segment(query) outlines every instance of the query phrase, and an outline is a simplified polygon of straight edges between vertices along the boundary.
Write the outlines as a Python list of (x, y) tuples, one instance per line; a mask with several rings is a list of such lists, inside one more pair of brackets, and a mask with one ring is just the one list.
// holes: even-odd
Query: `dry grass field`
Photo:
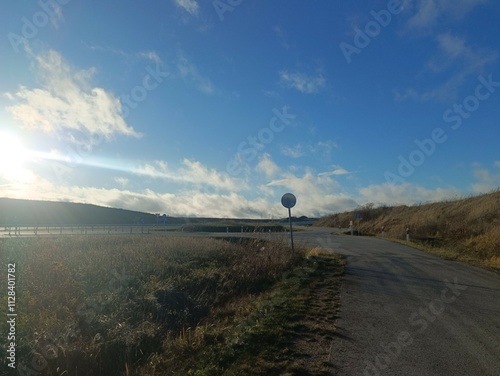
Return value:
[(411, 206), (377, 207), (369, 204), (354, 211), (337, 214), (322, 218), (316, 224), (320, 226), (341, 227), (346, 228), (350, 220), (354, 220), (354, 228), (357, 229), (356, 213), (361, 214), (360, 227), (361, 234), (372, 235), (380, 235), (383, 225), (386, 237), (404, 240), (406, 236), (405, 229), (410, 228), (410, 240), (424, 249), (451, 259), (469, 262), (475, 264), (500, 269), (500, 190), (488, 194), (451, 201), (433, 203)]
[[(198, 361), (194, 357), (209, 346), (216, 348), (224, 336), (224, 329), (238, 315), (250, 315), (252, 310), (250, 302), (254, 301), (305, 259), (301, 251), (292, 252), (283, 242), (276, 243), (253, 239), (226, 240), (206, 238), (169, 237), (150, 235), (122, 235), (82, 236), (68, 236), (13, 238), (0, 239), (1, 268), (6, 271), (7, 263), (16, 264), (17, 356), (18, 371), (25, 374), (54, 375), (142, 375), (186, 374)], [(7, 307), (7, 298), (2, 295), (0, 305)], [(0, 339), (2, 348), (6, 348), (5, 337)], [(2, 321), (1, 332), (6, 333), (6, 324)]]

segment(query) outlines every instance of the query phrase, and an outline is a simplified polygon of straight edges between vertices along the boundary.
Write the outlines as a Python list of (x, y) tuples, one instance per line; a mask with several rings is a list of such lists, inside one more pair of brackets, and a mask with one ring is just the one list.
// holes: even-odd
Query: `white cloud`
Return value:
[[(171, 179), (176, 183), (184, 184), (177, 191), (161, 192), (145, 188), (141, 190), (132, 190), (124, 185), (133, 182), (136, 187), (138, 182), (132, 178), (113, 178), (117, 188), (104, 188), (92, 186), (79, 186), (61, 182), (55, 183), (33, 173), (28, 180), (0, 180), (0, 196), (15, 198), (81, 202), (148, 212), (152, 213), (161, 212), (177, 216), (233, 217), (237, 218), (284, 217), (286, 213), (280, 203), (281, 194), (292, 191), (297, 197), (297, 204), (294, 210), (294, 215), (306, 215), (310, 217), (316, 217), (353, 209), (368, 202), (391, 205), (400, 204), (413, 204), (450, 199), (460, 197), (463, 193), (451, 188), (447, 189), (443, 188), (429, 189), (409, 183), (398, 185), (385, 184), (374, 185), (348, 190), (337, 182), (334, 178), (347, 172), (340, 167), (334, 165), (332, 172), (317, 174), (307, 167), (304, 173), (299, 174), (281, 170), (275, 172), (275, 178), (266, 184), (260, 184), (258, 176), (251, 184), (257, 189), (241, 189), (244, 185), (248, 188), (249, 182), (227, 180), (223, 173), (207, 168), (200, 163), (186, 160), (184, 166), (176, 170), (171, 169), (166, 163), (159, 161), (142, 172), (152, 177)], [(475, 176), (478, 181), (475, 192), (486, 192), (500, 185), (500, 172), (492, 173), (476, 165)], [(212, 192), (203, 188), (213, 186)]]
[[(226, 217), (281, 217), (286, 215), (280, 203), (280, 196), (287, 191), (292, 191), (297, 195), (300, 205), (295, 208), (294, 215), (321, 216), (336, 211), (351, 209), (357, 206), (357, 201), (342, 192), (339, 185), (329, 176), (316, 175), (310, 169), (298, 176), (289, 172), (275, 171), (277, 178), (267, 184), (259, 184), (257, 175), (252, 183), (257, 189), (249, 190), (249, 183), (241, 180), (232, 180), (223, 173), (207, 168), (200, 163), (185, 160), (182, 168), (171, 169), (165, 162), (159, 161), (144, 167), (140, 173), (151, 177), (169, 179), (176, 183), (181, 184), (181, 188), (167, 193), (152, 190), (148, 188), (138, 191), (133, 191), (123, 186), (126, 183), (137, 182), (133, 179), (111, 178), (117, 184), (117, 188), (103, 188), (91, 186), (77, 186), (66, 183), (55, 184), (41, 177), (29, 184), (16, 182), (9, 186), (0, 186), (0, 196), (52, 200), (64, 200), (96, 204), (150, 212), (165, 212), (171, 215), (183, 216), (188, 215)], [(205, 189), (210, 185), (212, 190)]]
[(54, 201), (67, 201), (114, 207), (153, 213), (160, 212), (175, 216), (223, 217), (242, 218), (278, 217), (285, 216), (283, 208), (278, 200), (271, 202), (264, 198), (250, 199), (234, 192), (224, 194), (218, 193), (207, 194), (198, 190), (188, 190), (171, 193), (157, 192), (147, 189), (140, 191), (134, 191), (126, 189), (110, 188), (101, 188), (90, 186), (82, 186), (59, 184), (55, 184), (45, 179), (38, 177), (35, 183), (37, 189), (33, 189), (33, 182), (28, 183), (18, 182), (7, 184), (0, 184), (0, 196), (5, 197), (24, 199), (34, 199)]
[(86, 70), (77, 70), (69, 65), (58, 52), (51, 50), (46, 53), (35, 57), (36, 67), (41, 87), (31, 88), (21, 86), (15, 94), (7, 93), (6, 96), (16, 103), (6, 108), (15, 120), (19, 121), (23, 127), (54, 134), (62, 138), (78, 143), (82, 142), (82, 136), (86, 140), (82, 143), (92, 144), (92, 138), (87, 135), (97, 135), (109, 140), (116, 135), (123, 135), (135, 137), (140, 137), (139, 133), (126, 123), (122, 115), (120, 100), (104, 89), (99, 87), (93, 87), (91, 81), (96, 68), (90, 68)]
[(318, 174), (321, 176), (328, 176), (330, 175), (335, 176), (351, 174), (352, 173), (345, 169), (340, 166), (334, 165), (332, 170), (330, 171), (325, 172)]
[(213, 188), (228, 191), (238, 191), (246, 189), (242, 179), (235, 178), (224, 172), (220, 172), (215, 169), (211, 169), (203, 165), (201, 162), (184, 159), (182, 163), (184, 166), (177, 169), (171, 169), (165, 161), (157, 161), (139, 166), (133, 169), (132, 173), (136, 175), (146, 176), (157, 179), (163, 179), (182, 184), (187, 184), (199, 187), (209, 186)]
[(473, 47), (467, 44), (463, 38), (457, 37), (449, 33), (444, 33), (436, 37), (440, 53), (427, 64), (429, 68), (432, 72), (441, 72), (447, 69), (451, 69), (455, 68), (457, 72), (453, 74), (446, 82), (435, 88), (422, 94), (422, 100), (428, 100), (433, 99), (444, 100), (455, 99), (458, 95), (459, 90), (467, 78), (478, 74), (483, 71), (485, 66), (497, 60), (497, 54), (494, 52), (482, 50)]
[(428, 202), (436, 202), (460, 196), (460, 192), (455, 189), (435, 188), (437, 189), (428, 189), (424, 187), (408, 183), (397, 185), (386, 183), (381, 184), (375, 184), (357, 189), (361, 196), (359, 201), (373, 202), (377, 204), (398, 205), (405, 204), (407, 205)]
[(275, 26), (273, 29), (281, 45), (284, 49), (290, 49), (290, 44), (289, 46), (288, 39), (286, 33), (282, 27), (280, 26)]
[(114, 180), (117, 183), (121, 186), (124, 187), (128, 185), (129, 183), (129, 179), (122, 177), (115, 177)]
[(89, 44), (85, 42), (81, 43), (88, 49), (92, 51), (97, 51), (117, 55), (123, 58), (127, 61), (141, 59), (145, 59), (153, 62), (159, 64), (164, 65), (164, 63), (159, 55), (156, 51), (151, 51), (129, 52), (113, 47), (105, 46), (94, 44)]
[(438, 24), (443, 18), (445, 19), (460, 20), (470, 12), (475, 7), (487, 2), (489, 0), (419, 0), (413, 7), (411, 2), (407, 2), (408, 8), (412, 10), (414, 14), (409, 20), (407, 25), (410, 29), (423, 30), (431, 28)]
[(288, 157), (294, 158), (298, 158), (303, 156), (307, 154), (310, 155), (315, 155), (323, 159), (328, 159), (333, 151), (339, 148), (336, 142), (332, 140), (328, 140), (324, 141), (320, 141), (315, 143), (299, 144), (292, 146), (285, 146), (281, 148), (280, 153)]
[(484, 67), (496, 61), (498, 56), (496, 52), (469, 45), (465, 39), (448, 33), (443, 33), (435, 36), (438, 51), (434, 57), (426, 63), (427, 71), (434, 75), (447, 71), (451, 72), (448, 76), (447, 80), (430, 89), (419, 91), (413, 88), (408, 88), (402, 92), (396, 90), (394, 98), (397, 101), (402, 101), (408, 99), (419, 99), (425, 101), (433, 100), (444, 101), (456, 100), (459, 95), (461, 88), (469, 77), (474, 77), (484, 71)]
[(289, 157), (294, 158), (298, 158), (304, 155), (304, 152), (302, 147), (299, 143), (298, 145), (292, 147), (288, 146), (286, 146), (281, 149), (281, 153), (286, 156)]
[(460, 57), (466, 55), (464, 56), (472, 55), (470, 48), (465, 45), (465, 41), (461, 38), (454, 36), (449, 33), (445, 33), (437, 36), (438, 43), (441, 49), (448, 59), (453, 60)]
[(281, 97), (279, 93), (275, 91), (269, 90), (263, 90), (262, 92), (265, 97), (275, 100), (281, 100)]
[(467, 44), (465, 39), (460, 37), (455, 36), (449, 33), (444, 33), (436, 36), (436, 40), (438, 44), (439, 54), (430, 61), (427, 65), (430, 70), (434, 72), (440, 72), (448, 68), (454, 63), (458, 63), (462, 65), (465, 73), (478, 71), (484, 66), (496, 60), (497, 54), (493, 52), (481, 50)]
[(146, 52), (142, 52), (138, 53), (138, 56), (149, 60), (158, 64), (163, 64), (163, 62), (157, 52), (153, 51), (144, 51)]
[(339, 147), (335, 141), (331, 140), (327, 140), (325, 141), (321, 141), (319, 142), (315, 145), (311, 147), (312, 154), (313, 153), (320, 154), (325, 157), (330, 156), (331, 153), (335, 150), (339, 148)]
[(183, 163), (185, 167), (180, 171), (186, 181), (198, 184), (207, 184), (214, 187), (231, 191), (238, 191), (245, 188), (241, 179), (234, 178), (224, 172), (220, 172), (215, 169), (210, 169), (202, 164), (198, 161), (192, 161), (184, 158)]
[(181, 55), (178, 60), (178, 64), (177, 65), (180, 76), (185, 79), (193, 83), (199, 91), (205, 94), (215, 94), (215, 87), (209, 78), (202, 76), (199, 72), (196, 66), (192, 63), (182, 54)]
[(256, 171), (264, 173), (268, 178), (271, 178), (275, 176), (280, 170), (280, 169), (277, 164), (273, 161), (270, 155), (266, 153), (264, 153), (260, 159), (256, 167)]
[(281, 83), (286, 87), (294, 89), (306, 94), (311, 94), (318, 93), (326, 87), (326, 78), (321, 74), (314, 76), (310, 76), (304, 73), (298, 72), (289, 72), (285, 70), (280, 72), (279, 73)]
[(266, 185), (269, 187), (278, 188), (284, 193), (288, 191), (292, 192), (296, 195), (298, 203), (296, 209), (308, 216), (320, 216), (329, 214), (340, 211), (351, 209), (357, 206), (357, 203), (353, 197), (346, 194), (340, 185), (330, 175), (320, 174), (315, 174), (311, 169), (307, 169), (301, 176), (288, 172), (282, 172), (279, 177), (273, 180)]
[(394, 90), (394, 100), (398, 102), (400, 102), (404, 101), (408, 99), (416, 99), (420, 96), (418, 92), (413, 88), (407, 88), (402, 92), (398, 90)]
[(408, 22), (408, 26), (411, 28), (422, 28), (432, 26), (437, 20), (440, 14), (440, 10), (436, 1), (437, 0), (422, 0), (418, 1), (416, 13)]
[(199, 6), (196, 0), (174, 0), (177, 6), (181, 7), (182, 8), (189, 13), (194, 16), (198, 15), (199, 10)]
[[(487, 193), (491, 192), (492, 190), (500, 188), (500, 171), (490, 171), (489, 169), (485, 168), (478, 164), (476, 164), (473, 171), (473, 175), (476, 181), (471, 187), (472, 192), (476, 194)], [(500, 161), (495, 161), (493, 165), (496, 168), (500, 168)]]

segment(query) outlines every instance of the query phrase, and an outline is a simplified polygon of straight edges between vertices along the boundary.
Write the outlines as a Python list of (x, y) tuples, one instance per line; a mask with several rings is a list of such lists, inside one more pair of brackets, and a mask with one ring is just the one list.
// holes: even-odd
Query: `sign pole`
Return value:
[(289, 193), (287, 193), (282, 196), (281, 201), (282, 205), (286, 208), (288, 208), (289, 220), (291, 242), (291, 244), (292, 251), (294, 251), (293, 232), (292, 221), (291, 212), (291, 208), (295, 206), (296, 202), (296, 198), (293, 194)]
[(292, 223), (291, 212), (291, 208), (288, 208), (289, 217), (290, 235), (291, 239), (291, 243), (292, 251), (294, 251), (293, 233)]

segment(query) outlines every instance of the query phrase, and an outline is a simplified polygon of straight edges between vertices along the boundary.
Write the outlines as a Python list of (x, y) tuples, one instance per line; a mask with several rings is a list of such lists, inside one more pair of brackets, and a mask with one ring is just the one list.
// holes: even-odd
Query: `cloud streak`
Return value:
[[(386, 183), (358, 187), (354, 189), (348, 189), (337, 179), (351, 172), (335, 164), (329, 172), (317, 173), (306, 167), (304, 172), (300, 174), (280, 169), (269, 155), (264, 155), (257, 168), (263, 175), (254, 175), (251, 181), (234, 179), (215, 169), (209, 168), (196, 161), (184, 160), (181, 167), (174, 169), (169, 167), (166, 162), (160, 161), (145, 165), (133, 174), (170, 181), (182, 186), (174, 192), (157, 190), (146, 188), (132, 190), (129, 177), (109, 177), (116, 186), (106, 188), (89, 185), (85, 186), (62, 183), (58, 184), (27, 169), (30, 178), (9, 180), (6, 176), (0, 178), (0, 196), (18, 198), (81, 202), (148, 212), (164, 212), (174, 216), (257, 218), (282, 217), (286, 215), (279, 201), (282, 194), (288, 191), (295, 193), (298, 200), (294, 214), (316, 217), (349, 210), (370, 202), (380, 205), (407, 205), (445, 200), (460, 197), (464, 193), (452, 188), (429, 188), (409, 183), (394, 185)], [(476, 183), (471, 187), (473, 193), (485, 193), (500, 186), (500, 161), (493, 164), (493, 171), (476, 164), (472, 172)], [(247, 192), (249, 186), (258, 188), (250, 196)], [(270, 179), (265, 183), (261, 183), (262, 179)]]
[[(413, 8), (414, 14), (408, 21), (407, 27), (414, 30), (426, 30), (432, 28), (444, 18), (445, 19), (450, 18), (454, 20), (460, 20), (469, 12), (476, 7), (487, 2), (489, 0), (418, 0)], [(407, 2), (409, 8), (411, 8), (411, 2)]]
[(326, 86), (326, 79), (321, 73), (315, 76), (311, 76), (301, 72), (291, 72), (284, 70), (279, 72), (280, 81), (282, 85), (288, 88), (293, 89), (305, 94), (314, 94), (319, 92), (323, 90)]
[(245, 185), (242, 179), (232, 177), (224, 172), (220, 172), (215, 169), (211, 169), (201, 163), (202, 162), (186, 159), (182, 160), (182, 167), (175, 169), (170, 168), (165, 161), (156, 161), (152, 163), (147, 163), (134, 168), (131, 172), (136, 175), (145, 176), (155, 179), (162, 179), (182, 184), (188, 184), (200, 188), (209, 186), (216, 189), (235, 192), (245, 190)]
[(216, 89), (214, 85), (209, 78), (205, 77), (199, 73), (198, 68), (192, 63), (183, 55), (183, 54), (182, 53), (178, 59), (177, 65), (180, 76), (187, 81), (193, 83), (199, 92), (210, 95), (214, 94)]
[(476, 181), (471, 187), (472, 192), (476, 194), (488, 193), (496, 189), (500, 188), (500, 160), (493, 163), (494, 168), (492, 172), (490, 170), (478, 164), (475, 165), (473, 172), (473, 176), (475, 177)]
[(194, 16), (198, 15), (199, 11), (199, 6), (196, 0), (174, 0), (175, 4), (179, 7), (183, 9), (190, 14)]
[(459, 95), (461, 88), (468, 79), (477, 75), (484, 71), (485, 67), (497, 61), (498, 55), (496, 52), (472, 46), (463, 38), (459, 37), (447, 32), (439, 34), (434, 38), (437, 46), (437, 52), (425, 65), (425, 71), (433, 77), (437, 77), (444, 72), (451, 72), (446, 81), (430, 89), (420, 91), (414, 88), (407, 88), (403, 92), (395, 91), (394, 99), (397, 101), (403, 101), (409, 99), (416, 99), (424, 101), (444, 101), (456, 100)]

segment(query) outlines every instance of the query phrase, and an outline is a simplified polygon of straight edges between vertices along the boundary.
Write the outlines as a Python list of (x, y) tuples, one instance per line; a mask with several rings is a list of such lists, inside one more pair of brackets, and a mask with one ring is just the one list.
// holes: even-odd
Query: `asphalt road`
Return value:
[(336, 235), (331, 235), (331, 229), (314, 228), (310, 231), (296, 232), (295, 243), (313, 247), (318, 246), (343, 254), (347, 261), (341, 295), (341, 309), (336, 323), (338, 336), (333, 340), (331, 348), (332, 375), (434, 375), (472, 376), (477, 375), (500, 375), (500, 275), (495, 273), (456, 262), (443, 260), (410, 247), (376, 238)]

